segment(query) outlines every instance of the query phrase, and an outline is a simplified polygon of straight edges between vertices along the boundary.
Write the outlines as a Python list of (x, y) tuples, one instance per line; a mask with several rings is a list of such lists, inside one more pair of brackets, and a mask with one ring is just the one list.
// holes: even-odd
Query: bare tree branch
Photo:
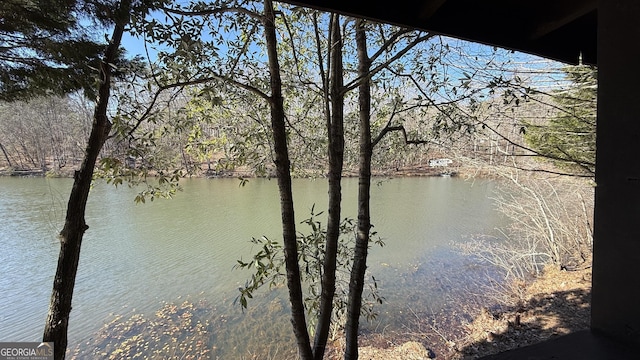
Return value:
[(406, 144), (427, 144), (431, 142), (427, 140), (408, 139), (408, 136), (406, 130), (403, 125), (390, 126), (395, 116), (400, 111), (396, 111), (396, 104), (394, 108), (390, 117), (385, 126), (378, 135), (372, 142), (371, 145), (372, 149), (390, 132), (398, 131), (402, 133), (404, 140)]
[(184, 16), (198, 16), (202, 17), (206, 16), (217, 15), (227, 13), (236, 13), (243, 14), (258, 20), (263, 20), (263, 15), (256, 13), (245, 8), (237, 7), (226, 7), (210, 9), (196, 10), (187, 10), (176, 8), (161, 7), (161, 9), (167, 13), (172, 14)]
[[(403, 56), (413, 48), (417, 45), (437, 35), (436, 33), (428, 33), (428, 34), (421, 36), (416, 37), (413, 41), (406, 46), (384, 62), (379, 64), (375, 67), (369, 72), (368, 77), (370, 78), (372, 77), (382, 70), (386, 68), (391, 64)], [(359, 76), (351, 82), (345, 86), (343, 92), (345, 93), (354, 89), (358, 87), (363, 80), (362, 76)], [(390, 39), (382, 46), (385, 47), (390, 46), (392, 39)]]

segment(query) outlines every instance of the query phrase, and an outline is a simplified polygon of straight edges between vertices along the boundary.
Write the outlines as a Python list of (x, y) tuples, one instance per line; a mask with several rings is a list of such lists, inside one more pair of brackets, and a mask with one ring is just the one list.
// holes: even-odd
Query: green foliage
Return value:
[(0, 29), (0, 100), (13, 100), (52, 93), (61, 95), (83, 88), (91, 88), (93, 81), (89, 64), (95, 68), (98, 64), (97, 59), (104, 46), (92, 41), (81, 29), (76, 14), (81, 8), (78, 0), (56, 0), (50, 1), (12, 0), (0, 2), (0, 16), (2, 20)]
[[(305, 307), (310, 317), (309, 329), (313, 329), (320, 303), (321, 282), (325, 249), (326, 228), (318, 218), (323, 212), (316, 213), (312, 207), (310, 217), (300, 222), (308, 227), (309, 233), (299, 233), (297, 240), (302, 283), (306, 285), (305, 298)], [(240, 293), (236, 299), (242, 308), (247, 308), (249, 299), (253, 298), (255, 292), (266, 285), (270, 289), (281, 287), (285, 284), (286, 276), (284, 272), (284, 258), (282, 245), (278, 242), (264, 236), (250, 240), (259, 248), (249, 261), (238, 260), (235, 268), (240, 269), (253, 270), (251, 276), (239, 290)], [(349, 272), (351, 268), (356, 225), (353, 219), (345, 218), (341, 223), (337, 262), (337, 270), (336, 296), (334, 300), (334, 318), (340, 322), (345, 321), (348, 290)], [(384, 299), (378, 292), (376, 279), (372, 276), (366, 299), (363, 303), (362, 314), (367, 320), (374, 320), (377, 315), (373, 305), (382, 303)], [(384, 246), (383, 240), (377, 236), (377, 232), (371, 232), (371, 243), (380, 246)], [(344, 324), (334, 324), (340, 327)]]
[(260, 238), (254, 238), (250, 241), (261, 249), (254, 254), (251, 261), (245, 262), (241, 260), (237, 260), (237, 268), (250, 270), (255, 269), (250, 279), (246, 281), (244, 287), (239, 288), (240, 294), (237, 299), (244, 310), (248, 307), (248, 299), (253, 298), (253, 293), (263, 286), (268, 284), (269, 289), (281, 286), (284, 282), (285, 275), (283, 271), (284, 262), (281, 244), (264, 236)]
[(117, 111), (113, 119), (111, 136), (105, 147), (105, 155), (100, 162), (95, 177), (104, 179), (108, 182), (117, 186), (126, 183), (129, 187), (143, 188), (135, 199), (136, 203), (162, 198), (172, 197), (180, 188), (179, 180), (188, 175), (196, 173), (198, 169), (193, 163), (193, 159), (204, 158), (207, 144), (199, 144), (202, 140), (202, 129), (206, 123), (200, 123), (191, 117), (187, 105), (191, 93), (184, 94), (181, 88), (160, 89), (149, 76), (125, 78), (120, 82), (114, 91), (118, 104)]
[(116, 158), (110, 157), (101, 158), (98, 170), (97, 168), (93, 177), (103, 179), (108, 183), (117, 187), (126, 183), (130, 187), (140, 190), (134, 199), (135, 203), (145, 203), (148, 198), (151, 201), (157, 198), (171, 198), (177, 191), (181, 190), (179, 181), (183, 176), (182, 170), (174, 170), (169, 172), (159, 171), (154, 171), (150, 168), (143, 165), (137, 166), (133, 158), (133, 164), (128, 164)]
[(595, 172), (596, 124), (597, 70), (593, 67), (581, 65), (568, 67), (564, 69), (567, 78), (571, 83), (570, 87), (566, 90), (556, 92), (552, 94), (558, 108), (557, 115), (550, 120), (547, 126), (536, 126), (528, 124), (525, 137), (526, 141), (543, 156), (548, 157), (558, 166), (578, 174), (585, 174), (593, 176)]
[(246, 165), (255, 175), (265, 175), (269, 173), (268, 167), (271, 162), (271, 144), (270, 133), (266, 111), (260, 100), (256, 101), (250, 95), (237, 99), (231, 94), (226, 94), (226, 99), (215, 89), (205, 87), (196, 90), (186, 105), (185, 116), (191, 127), (185, 150), (188, 154), (192, 156), (200, 163), (213, 161), (217, 172), (231, 171)]
[[(46, 95), (63, 95), (82, 90), (90, 99), (95, 99), (101, 58), (107, 45), (100, 31), (108, 31), (114, 22), (121, 22), (131, 15), (119, 13), (118, 2), (112, 1), (64, 0), (9, 0), (0, 3), (0, 44), (0, 99), (12, 101)], [(118, 70), (113, 74), (117, 77), (136, 60), (126, 60), (122, 51), (115, 62), (109, 65)], [(159, 0), (137, 1), (132, 11), (143, 14)]]

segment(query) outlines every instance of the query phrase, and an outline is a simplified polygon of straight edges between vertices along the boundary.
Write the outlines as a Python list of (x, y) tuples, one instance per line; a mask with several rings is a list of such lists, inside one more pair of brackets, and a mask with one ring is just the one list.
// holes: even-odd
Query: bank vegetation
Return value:
[[(55, 18), (10, 22), (0, 35), (16, 44), (1, 51), (0, 168), (8, 175), (74, 176), (74, 183), (61, 236), (61, 249), (44, 340), (56, 342), (56, 359), (64, 358), (71, 301), (84, 231), (89, 228), (83, 217), (92, 179), (101, 178), (115, 185), (144, 185), (135, 201), (174, 196), (185, 176), (274, 177), (278, 181), (282, 219), (282, 245), (263, 244), (246, 286), (240, 289), (240, 305), (244, 308), (257, 290), (275, 281), (274, 272), (288, 289), (295, 345), (301, 358), (319, 360), (330, 355), (329, 334), (340, 334), (332, 348), (352, 360), (358, 357), (359, 324), (368, 309), (362, 302), (368, 248), (375, 239), (369, 213), (371, 176), (446, 175), (493, 177), (501, 186), (495, 205), (510, 221), (502, 239), (473, 238), (462, 248), (489, 272), (503, 276), (485, 293), (501, 307), (526, 306), (529, 301), (520, 291), (541, 274), (588, 269), (591, 261), (593, 196), (591, 183), (595, 170), (595, 69), (586, 66), (566, 67), (522, 54), (465, 43), (433, 34), (266, 1), (222, 1), (173, 3), (165, 1), (109, 1), (103, 2), (65, 1), (66, 8), (49, 9)], [(292, 177), (328, 178), (328, 207), (321, 220), (311, 222), (317, 235), (302, 239), (296, 230), (291, 189)], [(434, 348), (434, 334), (459, 353), (463, 334), (445, 334), (448, 325), (469, 323), (464, 316), (484, 316), (486, 304), (459, 304), (466, 311), (429, 319), (420, 326), (423, 338), (414, 339)], [(164, 308), (160, 315), (172, 319), (172, 332), (183, 323), (198, 334), (198, 346), (157, 350), (158, 356), (193, 348), (207, 355), (205, 322), (189, 323), (194, 310)], [(341, 215), (342, 177), (359, 176), (358, 218), (345, 226)], [(125, 33), (143, 40), (145, 52), (142, 57), (125, 57), (121, 41)], [(129, 351), (146, 342), (114, 324), (123, 341), (108, 352)], [(348, 294), (335, 294), (338, 271), (347, 271)], [(153, 321), (133, 318), (134, 324), (157, 334)], [(353, 241), (345, 248), (340, 236), (355, 233)], [(312, 279), (317, 287), (305, 288), (305, 279)], [(6, 14), (15, 10), (5, 4), (0, 10)], [(312, 265), (300, 263), (312, 256)], [(522, 316), (510, 321), (522, 325)], [(45, 37), (57, 43), (38, 42)], [(311, 302), (303, 296), (312, 291)], [(73, 75), (59, 70), (77, 70)]]

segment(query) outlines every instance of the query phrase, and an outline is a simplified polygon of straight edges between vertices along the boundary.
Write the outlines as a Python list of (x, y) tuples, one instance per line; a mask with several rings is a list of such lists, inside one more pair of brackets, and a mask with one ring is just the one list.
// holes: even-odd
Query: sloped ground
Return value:
[[(549, 268), (543, 275), (527, 285), (521, 284), (509, 303), (492, 307), (492, 311), (485, 307), (475, 310), (476, 314), (472, 319), (466, 318), (471, 309), (459, 304), (459, 314), (440, 314), (434, 319), (425, 320), (420, 328), (425, 330), (420, 333), (413, 331), (404, 340), (396, 336), (384, 338), (378, 335), (366, 337), (361, 341), (360, 360), (390, 360), (439, 359), (462, 360), (473, 359), (540, 342), (549, 339), (589, 328), (591, 281), (591, 268), (577, 271), (563, 271)], [(333, 346), (340, 347), (340, 343)]]
[(499, 312), (482, 311), (471, 323), (466, 326), (468, 336), (460, 342), (464, 345), (459, 348), (459, 353), (451, 359), (474, 359), (478, 357), (537, 343), (549, 339), (589, 328), (591, 284), (591, 268), (583, 270), (575, 271), (562, 271), (554, 269), (547, 270), (544, 274), (525, 289), (524, 297)]

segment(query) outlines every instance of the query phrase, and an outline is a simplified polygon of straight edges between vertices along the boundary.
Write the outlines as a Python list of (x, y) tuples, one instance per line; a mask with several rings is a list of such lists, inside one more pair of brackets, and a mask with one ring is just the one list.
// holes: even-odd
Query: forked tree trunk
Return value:
[(333, 306), (336, 284), (336, 270), (338, 243), (340, 233), (341, 211), (341, 182), (344, 154), (344, 128), (343, 124), (344, 110), (343, 70), (342, 55), (342, 40), (339, 16), (334, 14), (331, 18), (332, 43), (330, 45), (331, 51), (330, 88), (331, 110), (330, 120), (328, 128), (329, 142), (328, 150), (329, 164), (329, 196), (325, 254), (321, 284), (321, 297), (314, 346), (314, 360), (321, 360), (324, 356), (332, 319)]
[(369, 75), (370, 61), (367, 54), (365, 24), (365, 20), (359, 19), (356, 22), (356, 40), (359, 65), (358, 69), (359, 77), (363, 79), (359, 86), (359, 115), (360, 123), (359, 130), (360, 136), (358, 204), (358, 225), (354, 257), (350, 278), (347, 311), (347, 322), (345, 328), (346, 345), (345, 352), (345, 360), (354, 360), (358, 358), (358, 339), (359, 323), (369, 241), (371, 224), (370, 217), (370, 192), (372, 145), (370, 125), (370, 84)]
[(290, 164), (287, 141), (285, 116), (280, 75), (280, 68), (277, 56), (277, 41), (275, 27), (275, 15), (272, 0), (265, 0), (265, 13), (264, 17), (265, 37), (269, 66), (271, 95), (270, 100), (271, 122), (274, 143), (275, 161), (280, 196), (286, 273), (292, 316), (292, 323), (300, 357), (304, 360), (312, 360), (313, 356), (306, 322), (298, 257), (296, 231), (291, 183)]
[(100, 76), (100, 83), (98, 91), (99, 98), (95, 108), (92, 129), (85, 152), (85, 156), (79, 171), (75, 172), (73, 185), (68, 203), (64, 226), (60, 234), (60, 250), (43, 338), (43, 342), (54, 342), (54, 359), (59, 360), (64, 359), (67, 345), (67, 334), (73, 294), (83, 236), (88, 227), (85, 222), (85, 212), (91, 183), (98, 156), (110, 131), (111, 125), (107, 117), (107, 108), (110, 95), (111, 77), (111, 64), (115, 62), (125, 26), (129, 19), (130, 7), (130, 0), (123, 0), (120, 6), (120, 12), (123, 16), (116, 21), (111, 40), (107, 48), (101, 65)]

